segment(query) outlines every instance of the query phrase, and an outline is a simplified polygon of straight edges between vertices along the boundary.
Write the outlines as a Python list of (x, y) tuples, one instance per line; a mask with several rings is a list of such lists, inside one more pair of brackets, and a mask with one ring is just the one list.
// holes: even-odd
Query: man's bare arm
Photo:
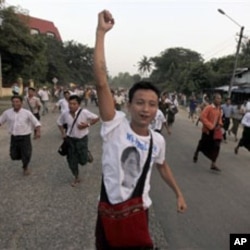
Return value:
[(164, 160), (163, 164), (157, 164), (157, 167), (159, 171), (161, 176), (163, 179), (175, 193), (177, 198), (177, 211), (183, 213), (187, 208), (187, 206), (185, 200), (179, 187), (174, 177), (170, 168), (166, 162)]
[(101, 117), (103, 121), (107, 121), (112, 120), (115, 114), (115, 110), (113, 98), (108, 84), (107, 77), (107, 72), (105, 60), (104, 43), (106, 33), (113, 27), (114, 23), (112, 16), (108, 11), (105, 10), (98, 14), (98, 24), (96, 32), (96, 42), (94, 52), (94, 72), (96, 83), (96, 87), (98, 99), (98, 104)]

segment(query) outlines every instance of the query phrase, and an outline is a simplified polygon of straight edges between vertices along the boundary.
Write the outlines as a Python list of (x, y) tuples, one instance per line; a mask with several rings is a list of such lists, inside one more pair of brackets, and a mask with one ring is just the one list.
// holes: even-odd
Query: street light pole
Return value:
[(233, 71), (229, 86), (228, 92), (229, 98), (231, 95), (232, 89), (235, 79), (235, 75), (237, 67), (238, 62), (238, 58), (240, 50), (240, 47), (243, 35), (244, 27), (245, 26), (242, 26), (237, 22), (225, 13), (223, 10), (219, 9), (218, 8), (218, 12), (221, 14), (226, 16), (227, 17), (238, 26), (240, 27), (240, 31), (239, 38), (238, 42), (237, 47), (235, 58)]
[[(2, 62), (1, 51), (0, 54), (0, 97), (2, 97)], [(0, 30), (2, 25), (3, 20), (0, 15)]]

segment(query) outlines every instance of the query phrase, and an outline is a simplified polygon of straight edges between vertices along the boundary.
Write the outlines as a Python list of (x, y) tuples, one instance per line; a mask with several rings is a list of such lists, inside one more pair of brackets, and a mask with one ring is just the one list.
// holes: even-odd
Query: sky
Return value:
[[(52, 21), (58, 29), (64, 42), (72, 40), (90, 47), (94, 47), (95, 39), (95, 33), (97, 22), (97, 14), (104, 9), (109, 10), (115, 19), (115, 25), (111, 31), (107, 34), (105, 47), (106, 55), (106, 61), (109, 72), (113, 77), (120, 72), (128, 72), (132, 74), (138, 73), (138, 63), (143, 56), (152, 57), (158, 56), (168, 48), (181, 47), (195, 51), (201, 54), (205, 61), (235, 53), (240, 30), (240, 26), (244, 26), (244, 39), (250, 38), (250, 0), (163, 0), (69, 0), (44, 0), (40, 1), (32, 0), (6, 0), (7, 6), (11, 5), (18, 6), (28, 11), (31, 16)], [(217, 9), (222, 9), (227, 15), (223, 15), (218, 12)], [(228, 18), (228, 16), (237, 22), (238, 26)]]

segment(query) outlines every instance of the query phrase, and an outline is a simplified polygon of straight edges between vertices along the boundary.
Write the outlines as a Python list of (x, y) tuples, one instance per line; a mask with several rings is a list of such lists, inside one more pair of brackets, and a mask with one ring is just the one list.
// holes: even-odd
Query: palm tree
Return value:
[(143, 56), (141, 60), (141, 61), (138, 62), (138, 70), (141, 74), (146, 76), (147, 78), (148, 76), (148, 75), (152, 69), (153, 63), (151, 59), (152, 58), (147, 58), (147, 56)]

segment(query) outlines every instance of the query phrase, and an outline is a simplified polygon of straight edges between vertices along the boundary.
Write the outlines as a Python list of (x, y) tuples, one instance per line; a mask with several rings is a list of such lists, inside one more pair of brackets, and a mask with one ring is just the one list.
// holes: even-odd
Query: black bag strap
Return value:
[[(150, 167), (151, 158), (152, 154), (153, 142), (152, 134), (150, 132), (150, 144), (146, 161), (144, 165), (142, 173), (138, 180), (135, 188), (132, 194), (131, 198), (140, 197), (142, 196), (146, 179), (148, 171)], [(102, 175), (101, 193), (100, 197), (100, 201), (102, 201), (110, 203), (107, 195), (106, 190), (104, 183), (103, 177)]]
[(33, 108), (32, 108), (30, 103), (28, 99), (28, 97), (26, 97), (26, 100), (28, 105), (31, 112), (33, 113)]
[(146, 179), (148, 171), (150, 167), (151, 158), (152, 154), (153, 142), (152, 136), (150, 133), (150, 145), (149, 147), (147, 159), (144, 165), (142, 173), (138, 181), (134, 191), (133, 190), (132, 196), (133, 198), (136, 197), (142, 196)]
[(70, 135), (77, 120), (82, 110), (83, 109), (80, 109), (76, 116), (77, 117), (75, 117), (70, 130), (69, 135)]

